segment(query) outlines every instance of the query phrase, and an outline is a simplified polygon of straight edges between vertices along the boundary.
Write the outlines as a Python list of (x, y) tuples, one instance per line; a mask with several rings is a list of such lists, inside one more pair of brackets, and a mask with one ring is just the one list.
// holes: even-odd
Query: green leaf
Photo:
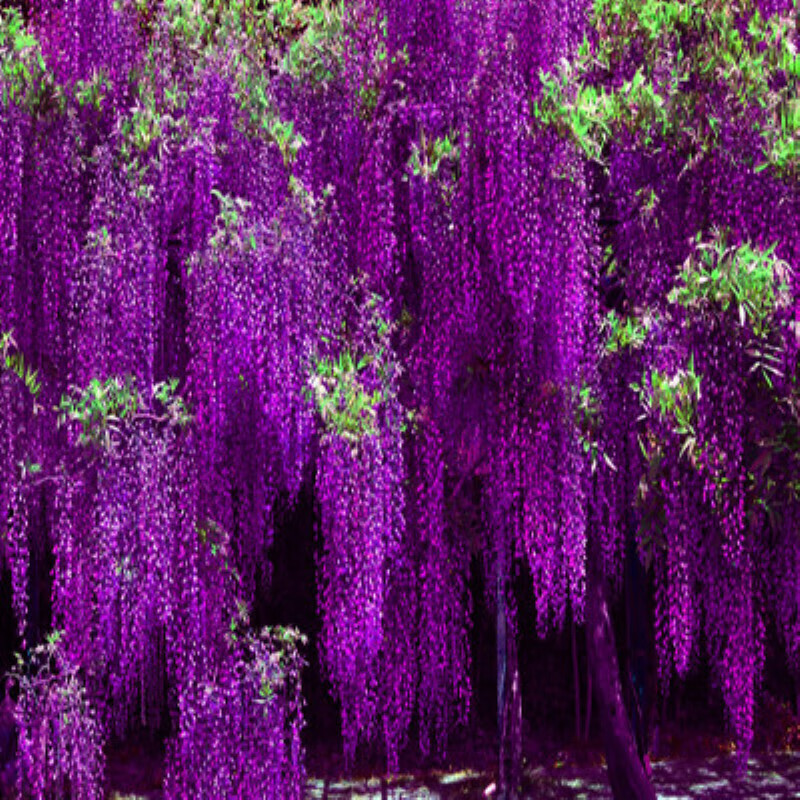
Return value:
[(14, 48), (17, 52), (23, 50), (29, 47), (33, 47), (37, 45), (37, 41), (36, 38), (29, 34), (25, 33), (15, 37), (14, 44)]

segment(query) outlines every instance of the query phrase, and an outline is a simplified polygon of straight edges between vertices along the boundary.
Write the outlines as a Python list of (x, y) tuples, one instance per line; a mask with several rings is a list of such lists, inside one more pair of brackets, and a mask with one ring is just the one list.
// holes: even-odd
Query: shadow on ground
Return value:
[[(736, 775), (733, 755), (720, 749), (720, 741), (695, 737), (689, 746), (663, 752), (671, 756), (653, 763), (653, 778), (659, 800), (797, 800), (800, 796), (800, 752), (763, 751), (753, 754), (748, 763), (748, 773), (744, 777)], [(390, 777), (380, 777), (378, 764), (373, 766), (373, 775), (345, 778), (340, 758), (317, 758), (310, 761), (305, 800), (479, 800), (492, 797), (493, 792), (485, 793), (493, 782), (491, 749), (472, 739), (468, 753), (460, 755), (448, 769), (424, 769), (419, 764), (410, 772)], [(596, 749), (531, 749), (524, 773), (523, 800), (612, 800), (601, 753)], [(109, 754), (107, 774), (111, 788), (109, 800), (162, 800), (163, 753), (140, 747), (130, 747)]]
[[(763, 755), (751, 758), (746, 777), (737, 777), (732, 756), (716, 756), (694, 762), (684, 759), (658, 762), (653, 765), (654, 782), (659, 800), (796, 800), (800, 795), (800, 753)], [(309, 778), (306, 795), (307, 800), (441, 800), (466, 800), (492, 796), (485, 791), (491, 786), (491, 775), (467, 771), (443, 774), (430, 773), (423, 779), (409, 775), (389, 779), (373, 778), (351, 781)], [(612, 800), (603, 766), (536, 767), (525, 771), (524, 798), (532, 800)]]

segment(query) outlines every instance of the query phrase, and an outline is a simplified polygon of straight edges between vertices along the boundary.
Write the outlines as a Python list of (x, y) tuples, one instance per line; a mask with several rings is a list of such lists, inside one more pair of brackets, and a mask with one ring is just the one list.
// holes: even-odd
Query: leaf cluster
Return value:
[(790, 274), (790, 266), (775, 256), (776, 242), (766, 249), (754, 248), (748, 241), (738, 246), (728, 245), (726, 231), (713, 230), (711, 241), (703, 242), (698, 238), (694, 249), (681, 268), (677, 284), (667, 297), (669, 301), (698, 313), (735, 309), (738, 322), (743, 327), (748, 326), (756, 338), (765, 339), (772, 331), (776, 309), (787, 306), (791, 299), (788, 282)]
[(312, 360), (308, 384), (304, 392), (306, 399), (312, 402), (327, 432), (344, 439), (355, 445), (365, 437), (378, 435), (379, 412), (395, 391), (393, 382), (400, 369), (391, 357), (390, 338), (397, 326), (378, 313), (377, 308), (382, 299), (374, 292), (367, 301), (367, 307), (372, 310), (367, 326), (374, 349), (368, 350), (355, 349), (340, 338), (337, 355), (317, 357)]
[(177, 378), (155, 384), (151, 395), (162, 407), (163, 413), (157, 416), (144, 402), (132, 375), (110, 377), (104, 381), (95, 378), (84, 388), (73, 386), (67, 394), (62, 395), (58, 408), (58, 424), (78, 423), (80, 430), (77, 441), (79, 445), (92, 445), (108, 453), (113, 453), (124, 434), (124, 427), (137, 419), (147, 418), (157, 422), (163, 422), (183, 428), (191, 421), (184, 402), (175, 392), (178, 383)]
[(601, 457), (609, 469), (616, 471), (616, 466), (609, 455), (601, 449), (599, 436), (602, 423), (601, 403), (593, 387), (584, 381), (578, 390), (574, 403), (575, 415), (575, 422), (581, 447), (590, 460), (592, 474), (596, 472)]
[(292, 700), (287, 694), (299, 690), (301, 671), (306, 662), (302, 656), (301, 648), (308, 644), (308, 637), (295, 628), (282, 626), (263, 627), (258, 634), (249, 633), (246, 643), (248, 649), (252, 656), (252, 668), (257, 676), (259, 688), (259, 695), (255, 702), (265, 706), (272, 702), (276, 696), (280, 695)]
[(48, 70), (44, 60), (39, 41), (26, 25), (19, 9), (13, 8), (0, 9), (0, 90), (2, 94), (2, 107), (7, 108), (14, 104), (26, 109), (32, 117), (44, 112), (52, 104), (62, 111), (64, 107), (63, 90), (58, 86), (52, 73)]
[(74, 92), (74, 96), (80, 108), (90, 107), (99, 113), (104, 110), (104, 105), (110, 93), (111, 85), (110, 80), (103, 69), (95, 71), (89, 78), (79, 80), (75, 83)]
[(81, 674), (81, 667), (70, 659), (64, 649), (62, 630), (49, 632), (44, 642), (23, 654), (15, 653), (15, 664), (8, 675), (20, 690), (14, 715), (20, 730), (20, 751), (17, 761), (17, 784), (24, 796), (57, 797), (71, 796), (75, 786), (83, 797), (101, 797), (104, 765), (102, 728), (92, 707)]
[(313, 86), (324, 86), (340, 75), (344, 67), (344, 54), (343, 41), (345, 14), (346, 13), (344, 0), (323, 0), (319, 5), (310, 5), (292, 4), (298, 20), (293, 29), (303, 28), (302, 34), (291, 42), (283, 57), (281, 68), (296, 80), (310, 83)]
[(309, 381), (310, 389), (306, 396), (314, 401), (318, 413), (329, 432), (356, 443), (365, 436), (375, 436), (378, 432), (378, 409), (384, 397), (381, 388), (371, 392), (366, 391), (360, 379), (361, 374), (375, 361), (382, 357), (380, 349), (375, 355), (366, 354), (357, 359), (349, 348), (339, 352), (338, 358), (323, 357), (315, 362), (313, 373)]
[[(15, 375), (24, 383), (25, 387), (35, 400), (39, 395), (41, 390), (41, 383), (38, 379), (38, 370), (32, 368), (26, 361), (23, 353), (16, 349), (16, 343), (13, 337), (13, 330), (0, 333), (0, 362), (4, 371)], [(39, 411), (39, 405), (34, 405), (34, 412)]]
[(577, 68), (563, 61), (557, 77), (540, 69), (539, 76), (542, 90), (538, 100), (531, 100), (531, 115), (539, 124), (553, 128), (562, 136), (571, 139), (588, 159), (603, 163), (603, 155), (609, 141), (622, 130), (649, 132), (650, 126), (657, 126), (665, 133), (668, 122), (665, 99), (651, 83), (646, 81), (642, 69), (637, 70), (632, 79), (624, 81), (621, 87), (613, 89), (580, 82), (582, 66), (579, 61)]
[(82, 445), (93, 443), (108, 451), (112, 450), (114, 440), (112, 435), (121, 433), (120, 426), (126, 418), (134, 415), (139, 407), (139, 397), (133, 376), (128, 376), (123, 379), (117, 376), (113, 376), (104, 381), (94, 378), (84, 390), (74, 386), (71, 392), (61, 396), (58, 423), (62, 425), (68, 422), (78, 422), (81, 428), (77, 443)]
[(631, 314), (619, 316), (612, 308), (602, 321), (601, 328), (605, 335), (604, 352), (608, 354), (614, 354), (624, 351), (641, 349), (644, 345), (653, 322), (652, 314), (646, 314), (641, 317)]
[[(656, 135), (674, 143), (681, 149), (694, 154), (689, 164), (695, 163), (700, 154), (720, 145), (721, 121), (760, 133), (766, 160), (755, 169), (771, 166), (781, 175), (794, 174), (800, 165), (800, 111), (797, 105), (800, 65), (795, 24), (792, 15), (763, 18), (753, 0), (736, 2), (696, 0), (596, 0), (590, 25), (598, 32), (597, 41), (584, 40), (573, 63), (562, 62), (556, 74), (540, 72), (541, 92), (531, 102), (532, 118), (571, 139), (588, 157), (600, 161), (608, 140), (624, 130), (634, 134), (642, 148), (653, 148)], [(617, 87), (611, 78), (630, 69), (633, 53), (641, 57), (632, 78)], [(747, 24), (744, 36), (739, 29), (743, 20)]]
[[(215, 253), (231, 248), (235, 250), (254, 251), (259, 247), (254, 232), (244, 223), (247, 213), (253, 204), (241, 197), (235, 197), (221, 192), (217, 189), (212, 189), (211, 193), (217, 200), (219, 204), (219, 209), (215, 222), (215, 227), (208, 241), (211, 250)], [(189, 265), (189, 275), (200, 254), (195, 253)]]
[(698, 403), (701, 397), (701, 387), (702, 377), (695, 372), (694, 356), (691, 355), (685, 368), (677, 370), (674, 374), (670, 375), (651, 367), (649, 375), (645, 371), (641, 384), (632, 383), (630, 388), (638, 395), (645, 413), (640, 419), (657, 418), (669, 425), (675, 434), (693, 440), (696, 434), (695, 425)]
[(323, 0), (315, 5), (289, 0), (273, 0), (264, 7), (254, 0), (237, 0), (223, 16), (227, 22), (222, 28), (226, 41), (226, 48), (232, 52), (229, 68), (233, 75), (234, 95), (242, 115), (239, 128), (249, 136), (264, 136), (279, 147), (286, 163), (292, 163), (304, 139), (293, 132), (293, 123), (280, 120), (270, 86), (274, 74), (287, 74), (293, 81), (317, 88), (326, 88), (343, 71), (343, 38), (345, 7), (343, 0)]
[(460, 164), (461, 151), (458, 142), (458, 132), (453, 132), (443, 137), (428, 138), (423, 129), (420, 133), (419, 141), (411, 144), (411, 154), (408, 162), (414, 176), (421, 176), (425, 183), (437, 175), (442, 164), (449, 162), (452, 166), (456, 170)]
[[(370, 18), (351, 20), (350, 25), (361, 25), (364, 29), (360, 33), (370, 55), (361, 66), (360, 73), (356, 79), (358, 85), (356, 115), (365, 122), (372, 122), (381, 93), (395, 65), (409, 66), (410, 57), (407, 43), (402, 49), (390, 54), (387, 45), (388, 17), (376, 11)], [(402, 81), (396, 81), (397, 85), (402, 87)]]
[[(253, 630), (248, 603), (241, 598), (242, 577), (236, 567), (228, 532), (213, 520), (207, 519), (204, 524), (195, 526), (202, 545), (217, 563), (221, 574), (227, 582), (229, 590), (226, 594), (230, 603), (230, 617), (228, 629), (225, 634), (225, 641), (231, 652), (237, 654), (244, 671), (259, 689), (255, 700), (258, 705), (268, 706), (278, 695), (287, 701), (288, 711), (297, 710), (299, 705), (300, 673), (305, 663), (300, 649), (307, 644), (308, 638), (296, 628), (283, 626), (265, 627), (257, 632)], [(264, 714), (269, 714), (265, 707)]]
[(300, 148), (305, 144), (305, 140), (300, 134), (295, 132), (293, 120), (283, 121), (274, 116), (269, 122), (268, 132), (272, 140), (280, 150), (284, 163), (287, 167), (291, 166), (295, 161)]

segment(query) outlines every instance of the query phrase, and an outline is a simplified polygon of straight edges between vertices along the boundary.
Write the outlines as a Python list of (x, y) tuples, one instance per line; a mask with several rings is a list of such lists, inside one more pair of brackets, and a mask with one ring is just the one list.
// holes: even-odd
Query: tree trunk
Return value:
[(586, 705), (585, 719), (583, 737), (583, 742), (588, 742), (591, 728), (592, 705), (593, 697), (593, 687), (591, 667), (588, 657), (587, 658), (587, 682)]
[(574, 614), (570, 619), (570, 630), (572, 657), (573, 677), (575, 704), (575, 741), (580, 742), (582, 733), (581, 714), (581, 697), (580, 676), (578, 658)]
[(624, 705), (614, 633), (611, 622), (609, 593), (597, 545), (590, 533), (587, 549), (587, 570), (586, 613), (588, 656), (591, 667), (599, 720), (604, 740), (609, 780), (615, 800), (657, 800), (654, 789), (639, 758), (631, 725)]
[(630, 697), (630, 711), (633, 719), (637, 748), (640, 758), (644, 759), (648, 755), (656, 672), (652, 639), (652, 627), (647, 598), (646, 573), (638, 554), (634, 529), (629, 525), (626, 544), (625, 589), (625, 598), (627, 646), (627, 660), (625, 677), (628, 682), (627, 690)]
[(505, 540), (498, 543), (496, 584), (497, 704), (499, 749), (498, 757), (498, 800), (516, 800), (521, 782), (522, 745), (521, 740), (521, 697), (519, 668), (515, 635), (515, 626), (511, 623), (508, 602), (510, 551)]

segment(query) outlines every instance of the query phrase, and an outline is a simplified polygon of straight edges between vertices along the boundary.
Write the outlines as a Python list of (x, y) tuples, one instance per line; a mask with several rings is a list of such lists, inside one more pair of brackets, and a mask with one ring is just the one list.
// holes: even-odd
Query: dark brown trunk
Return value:
[(611, 621), (609, 592), (597, 546), (590, 531), (587, 553), (586, 618), (588, 655), (592, 673), (598, 717), (603, 735), (609, 780), (615, 800), (656, 800), (656, 794), (638, 755), (632, 727), (624, 704), (615, 639)]
[(519, 788), (521, 784), (521, 702), (519, 672), (515, 656), (509, 652), (506, 688), (503, 701), (504, 707), (500, 738), (498, 800), (516, 800), (519, 796)]
[(570, 627), (572, 658), (573, 676), (575, 706), (575, 738), (576, 742), (580, 742), (582, 733), (581, 714), (581, 698), (580, 675), (578, 659), (576, 636), (576, 627), (573, 616), (570, 621)]
[(586, 705), (585, 720), (583, 736), (583, 741), (588, 743), (591, 727), (592, 708), (593, 698), (593, 687), (591, 665), (587, 657), (587, 662), (586, 666), (587, 672), (587, 682)]
[(520, 680), (515, 627), (511, 622), (508, 603), (510, 550), (505, 542), (499, 542), (496, 580), (497, 670), (497, 702), (499, 747), (498, 774), (498, 800), (516, 800), (521, 782), (522, 743), (521, 738), (521, 703)]

